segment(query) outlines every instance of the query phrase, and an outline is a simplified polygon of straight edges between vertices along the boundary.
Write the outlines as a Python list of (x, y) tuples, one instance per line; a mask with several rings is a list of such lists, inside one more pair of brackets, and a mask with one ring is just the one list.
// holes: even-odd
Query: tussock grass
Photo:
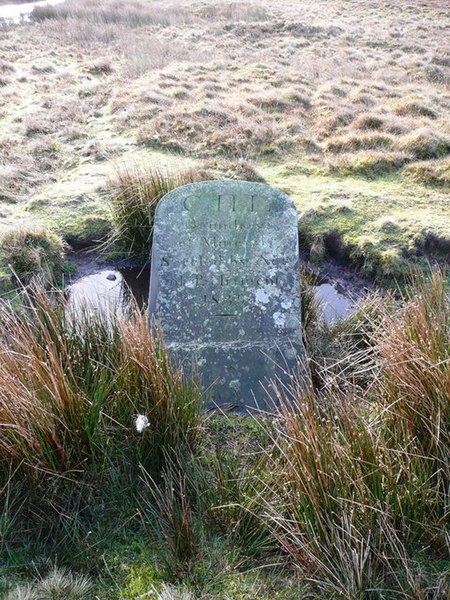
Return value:
[(3, 267), (11, 270), (11, 274), (25, 284), (42, 282), (45, 286), (54, 283), (62, 273), (64, 261), (64, 244), (60, 237), (44, 228), (34, 227), (20, 227), (4, 232), (0, 237), (0, 261)]
[(307, 395), (299, 395), (296, 409), (285, 405), (272, 435), (279, 453), (271, 467), (281, 501), (278, 505), (265, 503), (274, 533), (285, 550), (313, 583), (316, 593), (338, 598), (363, 598), (369, 592), (405, 597), (433, 594), (434, 598), (445, 598), (445, 574), (436, 578), (426, 567), (431, 555), (444, 556), (446, 552), (446, 533), (442, 526), (448, 517), (447, 488), (450, 472), (449, 402), (448, 397), (450, 354), (449, 306), (443, 275), (435, 273), (432, 281), (420, 286), (407, 298), (404, 310), (399, 313), (386, 312), (369, 338), (379, 360), (380, 369), (363, 396), (355, 388), (345, 391), (331, 382), (321, 396), (312, 391)]
[[(91, 553), (105, 541), (96, 537), (89, 548), (87, 533), (101, 510), (133, 526), (156, 553), (145, 561), (138, 555), (139, 568), (157, 564), (161, 578), (204, 598), (255, 597), (258, 588), (251, 584), (245, 596), (241, 573), (229, 582), (231, 570), (282, 563), (283, 583), (278, 590), (261, 586), (261, 598), (291, 599), (307, 591), (311, 599), (326, 597), (351, 600), (368, 597), (444, 599), (448, 585), (448, 482), (450, 478), (450, 409), (448, 394), (450, 382), (450, 309), (445, 274), (435, 271), (429, 279), (415, 280), (400, 302), (376, 295), (365, 301), (351, 317), (328, 328), (311, 319), (310, 343), (323, 370), (317, 372), (317, 389), (293, 389), (289, 404), (280, 390), (280, 410), (265, 418), (247, 417), (236, 428), (231, 417), (216, 416), (208, 426), (208, 438), (201, 429), (200, 396), (197, 385), (169, 367), (163, 348), (152, 337), (141, 314), (105, 323), (96, 315), (67, 316), (59, 305), (35, 292), (28, 317), (7, 311), (2, 321), (0, 380), (0, 472), (8, 500), (2, 508), (3, 543), (15, 538), (25, 523), (46, 532), (46, 547)], [(136, 413), (148, 414), (149, 426), (140, 434), (131, 432)], [(161, 588), (152, 578), (147, 586), (138, 578), (133, 589), (154, 594)], [(128, 597), (118, 582), (109, 597)], [(293, 582), (291, 568), (296, 568), (299, 580)], [(33, 594), (40, 582), (24, 590)], [(92, 506), (86, 508), (86, 493)]]
[[(0, 460), (4, 467), (10, 461), (25, 468), (28, 478), (40, 477), (43, 471), (55, 474), (77, 473), (82, 477), (85, 470), (103, 465), (105, 460), (125, 460), (131, 466), (141, 462), (153, 474), (164, 461), (163, 453), (175, 451), (184, 444), (195, 445), (200, 417), (201, 395), (195, 384), (187, 382), (178, 371), (172, 369), (160, 342), (152, 336), (144, 316), (137, 312), (130, 320), (91, 314), (85, 309), (72, 316), (64, 303), (49, 299), (38, 289), (29, 296), (29, 312), (18, 316), (11, 308), (3, 307), (0, 342), (0, 423)], [(132, 434), (135, 414), (145, 414), (152, 425), (146, 435), (140, 441)]]
[(179, 186), (204, 179), (200, 170), (189, 170), (172, 173), (135, 164), (125, 166), (118, 169), (114, 178), (111, 178), (108, 185), (113, 219), (115, 229), (112, 237), (107, 244), (108, 248), (114, 246), (120, 251), (130, 256), (148, 261), (150, 256), (153, 231), (154, 214), (159, 201), (165, 194)]
[(377, 341), (383, 361), (384, 378), (382, 388), (382, 397), (386, 410), (387, 427), (404, 441), (413, 440), (420, 450), (420, 454), (433, 464), (434, 468), (445, 477), (450, 476), (448, 461), (450, 454), (450, 406), (448, 393), (450, 384), (450, 318), (448, 293), (443, 276), (439, 273), (433, 273), (431, 281), (424, 278), (420, 287), (409, 297), (401, 319), (396, 318), (389, 314), (384, 316), (383, 335)]
[[(203, 398), (194, 377), (187, 379), (170, 364), (161, 340), (152, 335), (145, 316), (138, 312), (125, 319), (77, 307), (74, 315), (58, 295), (46, 296), (42, 290), (33, 288), (25, 296), (22, 310), (2, 305), (0, 335), (0, 550), (13, 560), (16, 547), (31, 548), (45, 555), (42, 572), (48, 571), (48, 563), (73, 566), (72, 557), (76, 557), (77, 569), (88, 556), (94, 566), (102, 562), (95, 552), (98, 544), (104, 548), (131, 521), (135, 527), (140, 466), (159, 483), (161, 471), (168, 462), (197, 451), (201, 427)], [(32, 598), (78, 598), (66, 577), (52, 577), (18, 592), (30, 593)], [(145, 415), (147, 426), (138, 433), (137, 415)], [(90, 541), (91, 531), (96, 541)]]
[(331, 138), (326, 144), (326, 150), (333, 152), (350, 152), (360, 150), (367, 150), (383, 148), (390, 149), (394, 146), (394, 141), (392, 137), (388, 135), (376, 133), (366, 133), (368, 134), (352, 135), (339, 138)]
[(158, 600), (194, 600), (194, 596), (191, 592), (183, 590), (178, 589), (173, 586), (168, 585), (164, 585), (162, 590), (158, 596)]
[(431, 281), (417, 282), (397, 306), (391, 298), (372, 297), (346, 322), (336, 324), (333, 338), (341, 356), (328, 370), (321, 391), (299, 388), (294, 405), (280, 393), (281, 411), (273, 420), (260, 423), (267, 438), (261, 455), (239, 472), (228, 454), (217, 463), (219, 478), (209, 462), (178, 462), (170, 466), (162, 488), (147, 479), (143, 511), (148, 527), (158, 539), (167, 574), (176, 574), (198, 585), (202, 549), (210, 548), (208, 536), (221, 521), (234, 531), (245, 523), (243, 537), (232, 537), (244, 555), (258, 557), (258, 551), (275, 552), (274, 541), (309, 582), (309, 598), (365, 598), (368, 594), (389, 598), (429, 597), (444, 600), (449, 574), (445, 560), (435, 573), (434, 569), (447, 554), (447, 538), (444, 523), (448, 517), (447, 488), (450, 472), (450, 451), (448, 390), (450, 322), (444, 275), (434, 272)]
[[(392, 200), (407, 216), (389, 240), (380, 235), (375, 242), (376, 250), (388, 253), (378, 264), (387, 264), (386, 273), (401, 265), (391, 251), (411, 262), (420, 261), (413, 241), (430, 217), (443, 236), (448, 236), (445, 214), (446, 169), (449, 105), (446, 86), (447, 47), (435, 48), (449, 17), (440, 10), (401, 0), (394, 6), (375, 2), (368, 12), (360, 0), (328, 0), (270, 3), (266, 1), (214, 2), (189, 5), (178, 0), (168, 3), (135, 1), (125, 4), (112, 0), (67, 3), (44, 9), (37, 21), (8, 29), (0, 41), (0, 74), (5, 85), (0, 88), (0, 122), (5, 133), (0, 142), (0, 188), (17, 196), (17, 203), (1, 207), (0, 227), (9, 226), (21, 214), (24, 203), (34, 216), (74, 240), (86, 215), (109, 220), (104, 198), (106, 183), (114, 169), (111, 159), (127, 162), (140, 161), (145, 154), (153, 162), (180, 160), (243, 161), (254, 163), (259, 171), (285, 167), (278, 185), (289, 190), (300, 208), (306, 202), (320, 214), (312, 237), (322, 238), (325, 230), (339, 232), (348, 256), (370, 231), (371, 223), (392, 209)], [(355, 210), (345, 218), (336, 211), (329, 218), (321, 203), (341, 180)], [(308, 185), (316, 196), (305, 198), (303, 181), (297, 187), (295, 174), (299, 166), (310, 174)], [(375, 200), (360, 202), (360, 184), (368, 192)], [(40, 152), (34, 147), (39, 141), (59, 151)], [(405, 28), (398, 27), (398, 10), (405, 12)], [(42, 57), (29, 63), (29, 55)], [(411, 198), (424, 198), (415, 204)]]
[(423, 128), (414, 131), (403, 137), (400, 143), (400, 149), (416, 158), (414, 159), (423, 160), (436, 159), (444, 157), (450, 153), (450, 137), (428, 128)]
[[(225, 535), (227, 547), (239, 556), (244, 564), (267, 557), (277, 549), (267, 525), (259, 518), (263, 505), (261, 500), (271, 493), (268, 480), (263, 474), (267, 464), (266, 456), (257, 453), (267, 438), (259, 423), (248, 417), (237, 431), (240, 438), (233, 434), (233, 416), (221, 415), (210, 426), (213, 437), (227, 432), (231, 439), (217, 447), (212, 439), (206, 439), (202, 452), (196, 455), (183, 455), (168, 463), (162, 475), (162, 485), (158, 486), (144, 470), (141, 494), (141, 515), (146, 529), (157, 542), (159, 560), (169, 581), (187, 579), (197, 585), (202, 585), (202, 575), (198, 565), (205, 552), (210, 553), (210, 560), (214, 560), (214, 544)], [(250, 437), (249, 433), (258, 437), (257, 443)]]
[(394, 110), (395, 114), (403, 116), (407, 115), (428, 117), (432, 119), (436, 119), (438, 117), (438, 113), (433, 107), (422, 101), (416, 100), (405, 100), (396, 104)]
[(267, 12), (265, 8), (250, 2), (241, 3), (235, 2), (220, 3), (216, 1), (205, 6), (195, 7), (185, 6), (176, 1), (170, 4), (162, 2), (157, 2), (150, 5), (140, 0), (134, 0), (126, 4), (116, 1), (100, 0), (90, 1), (86, 0), (78, 1), (69, 0), (61, 5), (35, 7), (31, 15), (32, 20), (39, 22), (52, 19), (61, 20), (79, 20), (97, 24), (123, 24), (129, 27), (142, 27), (150, 25), (155, 25), (163, 27), (178, 26), (198, 22), (203, 20), (210, 21), (259, 21), (267, 19)]
[(368, 113), (360, 115), (353, 123), (354, 127), (358, 129), (365, 130), (377, 130), (382, 129), (385, 123), (385, 119), (382, 115), (368, 112)]
[(419, 162), (412, 163), (406, 167), (406, 170), (411, 177), (417, 181), (431, 185), (446, 187), (450, 185), (450, 158), (443, 158), (445, 159)]
[[(388, 151), (369, 150), (364, 152), (354, 153), (345, 153), (337, 155), (335, 159), (328, 161), (328, 169), (346, 174), (350, 174), (371, 179), (375, 179), (397, 171), (410, 161), (410, 156), (404, 152)], [(363, 238), (360, 239), (362, 244)]]
[(84, 21), (95, 25), (123, 24), (129, 27), (141, 27), (147, 25), (157, 25), (166, 26), (185, 23), (193, 18), (192, 13), (176, 4), (168, 5), (161, 4), (154, 6), (137, 0), (126, 4), (119, 2), (109, 2), (104, 0), (86, 1), (79, 2), (66, 2), (61, 5), (36, 7), (30, 17), (35, 21), (43, 21), (49, 19), (70, 19)]
[(163, 484), (159, 486), (144, 472), (144, 492), (142, 496), (142, 514), (150, 531), (158, 541), (159, 555), (160, 562), (164, 565), (168, 578), (175, 581), (192, 572), (196, 560), (201, 552), (202, 542), (202, 533), (195, 509), (188, 495), (188, 474), (170, 466), (163, 476)]
[(60, 599), (69, 600), (84, 600), (88, 597), (92, 587), (92, 583), (88, 578), (81, 576), (77, 576), (63, 570), (55, 568), (47, 575), (31, 586), (19, 587), (14, 591), (7, 595), (6, 600), (56, 600)]

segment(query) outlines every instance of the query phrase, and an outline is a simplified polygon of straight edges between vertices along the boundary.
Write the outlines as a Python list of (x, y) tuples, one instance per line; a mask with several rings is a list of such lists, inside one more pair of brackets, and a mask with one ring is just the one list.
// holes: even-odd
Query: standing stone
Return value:
[(301, 337), (298, 231), (297, 212), (291, 199), (285, 194), (264, 184), (234, 181), (209, 181), (182, 186), (167, 194), (157, 206), (154, 226), (149, 306), (150, 319), (161, 328), (169, 353), (188, 372), (195, 364), (212, 403), (231, 403), (241, 407), (267, 407), (271, 389), (270, 380), (279, 380), (281, 386), (288, 384), (301, 367), (304, 374), (305, 352)]

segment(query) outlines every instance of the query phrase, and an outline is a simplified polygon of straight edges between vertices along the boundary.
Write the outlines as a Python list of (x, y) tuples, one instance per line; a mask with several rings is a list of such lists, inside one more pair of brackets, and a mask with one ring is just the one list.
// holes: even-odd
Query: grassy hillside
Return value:
[(42, 222), (70, 239), (102, 236), (110, 220), (106, 180), (122, 162), (208, 167), (215, 176), (258, 176), (290, 193), (298, 205), (303, 243), (318, 261), (328, 252), (351, 260), (372, 276), (400, 276), (407, 262), (428, 255), (450, 259), (450, 54), (446, 43), (450, 19), (445, 0), (428, 2), (339, 0), (260, 2), (133, 2), (69, 0), (61, 5), (37, 10), (32, 24), (3, 30), (0, 43), (0, 229), (22, 222)]

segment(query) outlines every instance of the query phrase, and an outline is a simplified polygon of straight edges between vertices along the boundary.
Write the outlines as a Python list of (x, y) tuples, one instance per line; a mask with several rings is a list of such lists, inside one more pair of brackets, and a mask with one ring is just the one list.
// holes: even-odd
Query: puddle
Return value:
[(353, 312), (354, 304), (349, 298), (338, 291), (332, 284), (325, 283), (317, 286), (316, 293), (318, 298), (320, 299), (323, 311), (321, 316), (326, 323), (331, 323), (339, 319), (349, 316)]
[(115, 313), (120, 314), (127, 314), (135, 301), (140, 309), (144, 309), (148, 301), (149, 281), (150, 272), (148, 268), (130, 268), (128, 269), (105, 269), (82, 277), (73, 283), (67, 286), (66, 291), (70, 306), (76, 311), (85, 307), (90, 311), (100, 311), (107, 314)]
[(29, 20), (29, 15), (35, 7), (50, 5), (54, 5), (62, 3), (65, 0), (41, 0), (43, 1), (14, 3), (2, 5), (0, 3), (0, 24), (2, 20), (8, 23), (18, 23)]
[[(108, 314), (115, 311), (119, 314), (126, 314), (130, 309), (133, 299), (142, 310), (148, 302), (150, 272), (148, 268), (106, 269), (85, 275), (67, 287), (67, 291), (70, 305), (76, 310), (87, 305), (89, 310), (99, 310)], [(323, 318), (327, 323), (331, 323), (337, 319), (346, 317), (352, 312), (353, 304), (349, 298), (337, 291), (335, 287), (328, 283), (317, 285), (317, 294), (323, 304)]]

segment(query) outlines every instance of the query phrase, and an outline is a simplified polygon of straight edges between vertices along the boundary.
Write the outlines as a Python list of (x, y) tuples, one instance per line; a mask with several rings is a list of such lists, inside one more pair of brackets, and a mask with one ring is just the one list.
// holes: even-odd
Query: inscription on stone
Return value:
[(242, 407), (266, 407), (270, 391), (269, 381), (276, 379), (286, 385), (305, 359), (300, 322), (300, 293), (297, 213), (292, 201), (286, 194), (263, 184), (231, 181), (209, 181), (180, 187), (166, 195), (156, 210), (152, 253), (149, 310), (151, 320), (161, 328), (169, 353), (188, 370), (195, 365), (205, 386), (210, 390), (211, 402), (236, 404)]

